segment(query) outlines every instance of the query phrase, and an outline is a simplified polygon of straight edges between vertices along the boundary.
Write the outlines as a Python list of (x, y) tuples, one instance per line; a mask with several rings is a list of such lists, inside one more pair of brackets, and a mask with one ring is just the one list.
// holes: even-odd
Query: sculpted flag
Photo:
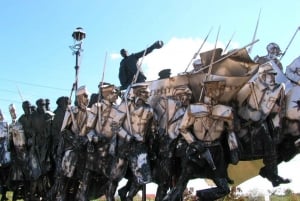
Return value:
[(219, 48), (215, 50), (214, 62), (211, 68), (211, 72), (208, 76), (208, 71), (210, 67), (211, 60), (214, 50), (204, 52), (200, 54), (203, 66), (201, 70), (196, 73), (185, 73), (172, 77), (164, 79), (159, 80), (151, 81), (149, 87), (151, 91), (150, 104), (154, 107), (157, 99), (161, 96), (172, 96), (174, 87), (181, 85), (188, 85), (191, 89), (193, 93), (193, 98), (192, 102), (196, 102), (199, 101), (200, 96), (203, 83), (205, 79), (209, 80), (226, 79), (226, 86), (224, 95), (221, 98), (221, 103), (229, 103), (242, 86), (249, 81), (252, 76), (257, 72), (258, 68), (258, 64), (253, 61), (249, 56), (245, 48), (234, 50), (226, 54), (222, 55), (222, 49)]

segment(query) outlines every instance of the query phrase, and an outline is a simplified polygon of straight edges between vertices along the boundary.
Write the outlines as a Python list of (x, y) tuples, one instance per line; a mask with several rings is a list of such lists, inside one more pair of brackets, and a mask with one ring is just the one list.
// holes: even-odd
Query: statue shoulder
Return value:
[(190, 104), (188, 108), (188, 111), (191, 116), (197, 117), (201, 117), (208, 116), (210, 112), (209, 107), (207, 104), (199, 103), (195, 103), (197, 104)]
[(56, 114), (51, 111), (46, 111), (46, 113), (45, 114), (50, 117), (54, 117), (55, 115)]
[(212, 113), (212, 115), (213, 117), (217, 117), (229, 119), (233, 119), (233, 112), (232, 107), (225, 105), (218, 104), (218, 105), (213, 106)]

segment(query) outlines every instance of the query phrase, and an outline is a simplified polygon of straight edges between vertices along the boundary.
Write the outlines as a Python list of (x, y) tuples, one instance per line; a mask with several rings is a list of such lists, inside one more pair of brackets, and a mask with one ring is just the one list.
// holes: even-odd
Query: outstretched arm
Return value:
[(163, 42), (161, 41), (156, 41), (156, 42), (151, 45), (151, 46), (146, 49), (139, 52), (135, 53), (134, 54), (136, 58), (140, 58), (143, 57), (145, 51), (145, 55), (149, 54), (150, 53), (155, 49), (159, 49), (163, 46)]

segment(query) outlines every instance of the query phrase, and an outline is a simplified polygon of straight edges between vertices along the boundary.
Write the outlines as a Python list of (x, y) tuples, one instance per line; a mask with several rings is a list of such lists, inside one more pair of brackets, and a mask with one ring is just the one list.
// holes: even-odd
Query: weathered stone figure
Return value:
[(68, 200), (75, 200), (76, 192), (78, 188), (79, 181), (82, 177), (85, 166), (86, 152), (87, 135), (88, 131), (87, 126), (87, 118), (89, 114), (89, 108), (87, 107), (89, 103), (89, 93), (86, 86), (80, 86), (76, 92), (76, 96), (77, 106), (69, 106), (65, 114), (61, 129), (64, 142), (64, 154), (63, 154), (59, 185), (56, 198), (61, 201)]
[[(129, 55), (127, 51), (128, 50), (122, 49), (121, 48), (120, 53), (123, 58), (121, 62), (120, 61), (119, 75), (119, 79), (121, 84), (121, 88), (119, 89), (123, 90), (127, 88), (132, 82), (134, 77), (136, 74), (138, 70), (138, 60), (144, 56), (150, 53), (155, 49), (161, 48), (163, 46), (163, 42), (161, 41), (156, 41), (156, 42), (146, 49), (139, 52), (135, 53)], [(146, 80), (146, 76), (144, 74), (140, 69), (136, 82), (139, 83), (139, 82), (143, 82)]]
[(284, 84), (279, 84), (275, 82), (276, 71), (273, 68), (274, 63), (270, 61), (259, 66), (258, 77), (253, 82), (249, 82), (245, 88), (238, 93), (239, 110), (238, 114), (241, 119), (241, 127), (238, 134), (246, 150), (248, 147), (259, 148), (252, 145), (251, 139), (259, 138), (264, 151), (263, 152), (263, 161), (265, 166), (261, 169), (259, 174), (271, 181), (274, 187), (284, 183), (289, 183), (291, 180), (284, 179), (278, 175), (277, 164), (277, 154), (276, 147), (280, 140), (282, 118), (284, 114)]
[[(233, 111), (231, 107), (219, 103), (219, 99), (224, 94), (225, 86), (225, 80), (216, 80), (204, 81), (204, 97), (200, 98), (200, 102), (190, 104), (187, 108), (179, 126), (179, 130), (186, 143), (182, 142), (180, 146), (185, 147), (186, 155), (182, 155), (182, 171), (175, 186), (171, 190), (164, 199), (164, 201), (178, 201), (182, 199), (182, 196), (187, 184), (190, 179), (201, 178), (209, 178), (213, 180), (216, 186), (212, 188), (196, 191), (197, 200), (211, 201), (222, 197), (229, 193), (229, 190), (227, 178), (227, 167), (228, 161), (224, 156), (237, 152), (238, 146), (233, 129)], [(228, 150), (224, 148), (224, 142), (227, 143), (226, 147), (230, 147)], [(235, 159), (233, 162), (237, 163), (239, 159)]]
[(40, 175), (35, 175), (38, 177), (35, 181), (35, 188), (34, 186), (36, 192), (39, 196), (44, 197), (51, 186), (49, 178), (49, 174), (53, 167), (51, 159), (51, 134), (52, 122), (54, 115), (52, 112), (46, 110), (46, 103), (45, 99), (38, 99), (36, 102), (37, 107), (36, 111), (32, 113), (32, 130), (34, 134), (34, 141), (32, 146), (35, 151), (37, 155), (37, 159), (41, 169)]
[[(118, 97), (118, 92), (116, 86), (109, 84), (102, 85), (99, 85), (102, 98), (99, 98), (100, 101), (93, 104), (87, 120), (87, 125), (89, 132), (87, 135), (89, 140), (87, 147), (87, 154), (86, 165), (76, 198), (79, 201), (86, 201), (90, 199), (88, 193), (93, 188), (99, 192), (104, 185), (108, 182), (111, 170), (111, 163), (118, 151), (118, 138), (125, 138), (125, 131), (121, 127), (125, 117), (125, 114), (117, 109), (115, 104)], [(91, 179), (100, 174), (102, 179), (101, 184), (91, 183)], [(107, 195), (107, 200), (111, 200), (114, 195), (105, 194)]]
[(8, 199), (6, 196), (6, 192), (8, 191), (8, 185), (9, 173), (11, 165), (11, 154), (9, 148), (9, 138), (8, 123), (5, 121), (4, 116), (2, 113), (1, 108), (0, 111), (0, 180), (1, 196), (2, 194), (1, 201), (9, 200)]
[(41, 174), (41, 167), (38, 161), (38, 154), (36, 149), (35, 148), (35, 133), (32, 127), (32, 106), (30, 102), (25, 100), (22, 104), (22, 109), (23, 107), (24, 114), (22, 114), (18, 120), (22, 125), (24, 132), (26, 140), (26, 145), (28, 156), (28, 162), (27, 166), (29, 173), (28, 171), (29, 176), (28, 181), (29, 179), (29, 186), (30, 190), (26, 193), (29, 195), (25, 196), (32, 200), (37, 199), (39, 198), (35, 197), (37, 185), (37, 181)]
[[(224, 132), (228, 133), (232, 138), (236, 138), (233, 132), (233, 115), (232, 108), (225, 105), (219, 104), (219, 98), (223, 95), (225, 87), (225, 81), (220, 80), (216, 81), (204, 81), (204, 103), (190, 104), (182, 120), (179, 128), (182, 135), (188, 144), (188, 156), (191, 160), (196, 162), (205, 173), (205, 177), (212, 179), (217, 187), (197, 191), (196, 195), (200, 200), (211, 201), (222, 197), (230, 192), (227, 181), (227, 162), (224, 158), (225, 153), (221, 142)], [(186, 177), (188, 174), (188, 168), (183, 168), (181, 175), (181, 177)], [(237, 149), (237, 144), (235, 140), (230, 151), (233, 151)], [(179, 177), (179, 186), (181, 181)], [(181, 194), (184, 191), (180, 191)]]
[(159, 129), (158, 133), (159, 137), (158, 142), (158, 152), (153, 174), (154, 179), (158, 186), (155, 200), (160, 201), (163, 199), (167, 192), (173, 185), (179, 175), (180, 167), (180, 162), (179, 157), (175, 156), (176, 149), (179, 137), (181, 137), (179, 130), (179, 126), (180, 124), (186, 109), (190, 103), (192, 92), (187, 85), (181, 85), (173, 89), (173, 93), (171, 97), (162, 97), (155, 106), (154, 108), (158, 117)]
[(279, 45), (273, 42), (271, 43), (269, 43), (266, 48), (268, 54), (264, 56), (261, 57), (257, 56), (254, 59), (254, 61), (260, 64), (263, 64), (269, 61), (273, 61), (279, 68), (282, 72), (283, 71), (283, 67), (278, 57), (282, 55), (281, 49), (280, 49)]
[(130, 189), (128, 194), (122, 195), (121, 199), (131, 201), (138, 191), (145, 184), (151, 182), (151, 172), (148, 153), (151, 148), (155, 130), (156, 130), (156, 123), (154, 120), (154, 113), (152, 108), (147, 103), (149, 96), (149, 89), (147, 83), (138, 83), (132, 86), (133, 93), (133, 97), (131, 101), (121, 103), (121, 105), (117, 108), (127, 114), (122, 126), (125, 130), (125, 142), (120, 142), (125, 144), (119, 148), (118, 153), (112, 168), (110, 185), (109, 189), (112, 194), (113, 195), (116, 190), (118, 183), (125, 175), (127, 169), (127, 165), (133, 176), (127, 179), (130, 184)]
[(13, 200), (21, 199), (30, 200), (30, 197), (28, 197), (28, 192), (30, 191), (29, 187), (30, 183), (29, 181), (28, 158), (28, 154), (26, 144), (27, 143), (23, 127), (21, 123), (17, 121), (17, 116), (15, 108), (12, 103), (9, 107), (10, 114), (13, 122), (9, 125), (10, 143), (10, 148), (13, 162), (11, 171), (10, 176), (11, 184), (13, 192)]
[(51, 133), (52, 134), (51, 139), (52, 137), (52, 142), (51, 147), (52, 145), (51, 152), (52, 158), (55, 166), (55, 170), (56, 174), (59, 170), (56, 169), (59, 168), (60, 168), (62, 153), (62, 147), (60, 147), (60, 142), (62, 142), (61, 137), (61, 129), (65, 114), (66, 111), (70, 102), (69, 97), (65, 96), (61, 96), (63, 97), (59, 97), (56, 102), (57, 106), (53, 113), (54, 113), (54, 117), (53, 117)]
[(61, 96), (56, 100), (57, 108), (53, 111), (54, 115), (52, 123), (51, 134), (51, 141), (52, 139), (51, 148), (51, 154), (52, 168), (49, 174), (50, 175), (50, 179), (51, 185), (52, 183), (51, 189), (47, 194), (48, 200), (54, 200), (56, 195), (56, 191), (58, 190), (60, 184), (61, 174), (61, 167), (62, 159), (64, 152), (64, 142), (62, 139), (61, 129), (65, 114), (66, 111), (70, 102), (69, 97), (65, 96)]

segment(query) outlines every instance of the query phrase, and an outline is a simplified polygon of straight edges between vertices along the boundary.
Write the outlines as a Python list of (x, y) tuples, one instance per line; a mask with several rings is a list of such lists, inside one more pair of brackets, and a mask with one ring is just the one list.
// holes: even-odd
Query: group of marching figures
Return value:
[[(35, 109), (28, 100), (22, 103), (24, 114), (18, 118), (13, 104), (8, 107), (13, 121), (8, 124), (1, 113), (0, 129), (0, 161), (2, 200), (7, 200), (5, 191), (13, 191), (13, 200), (22, 199), (32, 201), (36, 200), (63, 201), (85, 201), (105, 195), (108, 201), (114, 201), (118, 185), (123, 178), (127, 179), (126, 185), (118, 190), (121, 201), (132, 201), (134, 196), (148, 183), (153, 182), (158, 184), (155, 201), (175, 201), (180, 200), (189, 180), (196, 178), (208, 178), (213, 180), (215, 186), (207, 189), (197, 190), (196, 195), (199, 200), (209, 201), (223, 197), (230, 192), (229, 184), (233, 182), (227, 172), (228, 164), (236, 164), (241, 160), (263, 159), (264, 166), (260, 170), (259, 174), (270, 181), (274, 187), (291, 181), (278, 176), (277, 165), (283, 161), (290, 161), (299, 151), (299, 120), (286, 118), (285, 111), (286, 94), (284, 84), (275, 82), (277, 72), (274, 67), (281, 68), (273, 57), (260, 63), (256, 77), (246, 84), (230, 104), (222, 104), (219, 100), (224, 94), (226, 83), (223, 79), (203, 80), (201, 99), (192, 100), (192, 91), (188, 85), (177, 85), (172, 90), (172, 95), (157, 97), (149, 105), (150, 91), (148, 82), (136, 83), (130, 86), (130, 93), (121, 93), (115, 85), (107, 83), (99, 83), (99, 92), (93, 101), (85, 85), (76, 90), (75, 106), (71, 106), (69, 97), (61, 97), (57, 99), (57, 108), (53, 112), (49, 110), (49, 102), (43, 99), (37, 100)], [(286, 75), (296, 86), (300, 81), (300, 63), (300, 56), (286, 70)]]

